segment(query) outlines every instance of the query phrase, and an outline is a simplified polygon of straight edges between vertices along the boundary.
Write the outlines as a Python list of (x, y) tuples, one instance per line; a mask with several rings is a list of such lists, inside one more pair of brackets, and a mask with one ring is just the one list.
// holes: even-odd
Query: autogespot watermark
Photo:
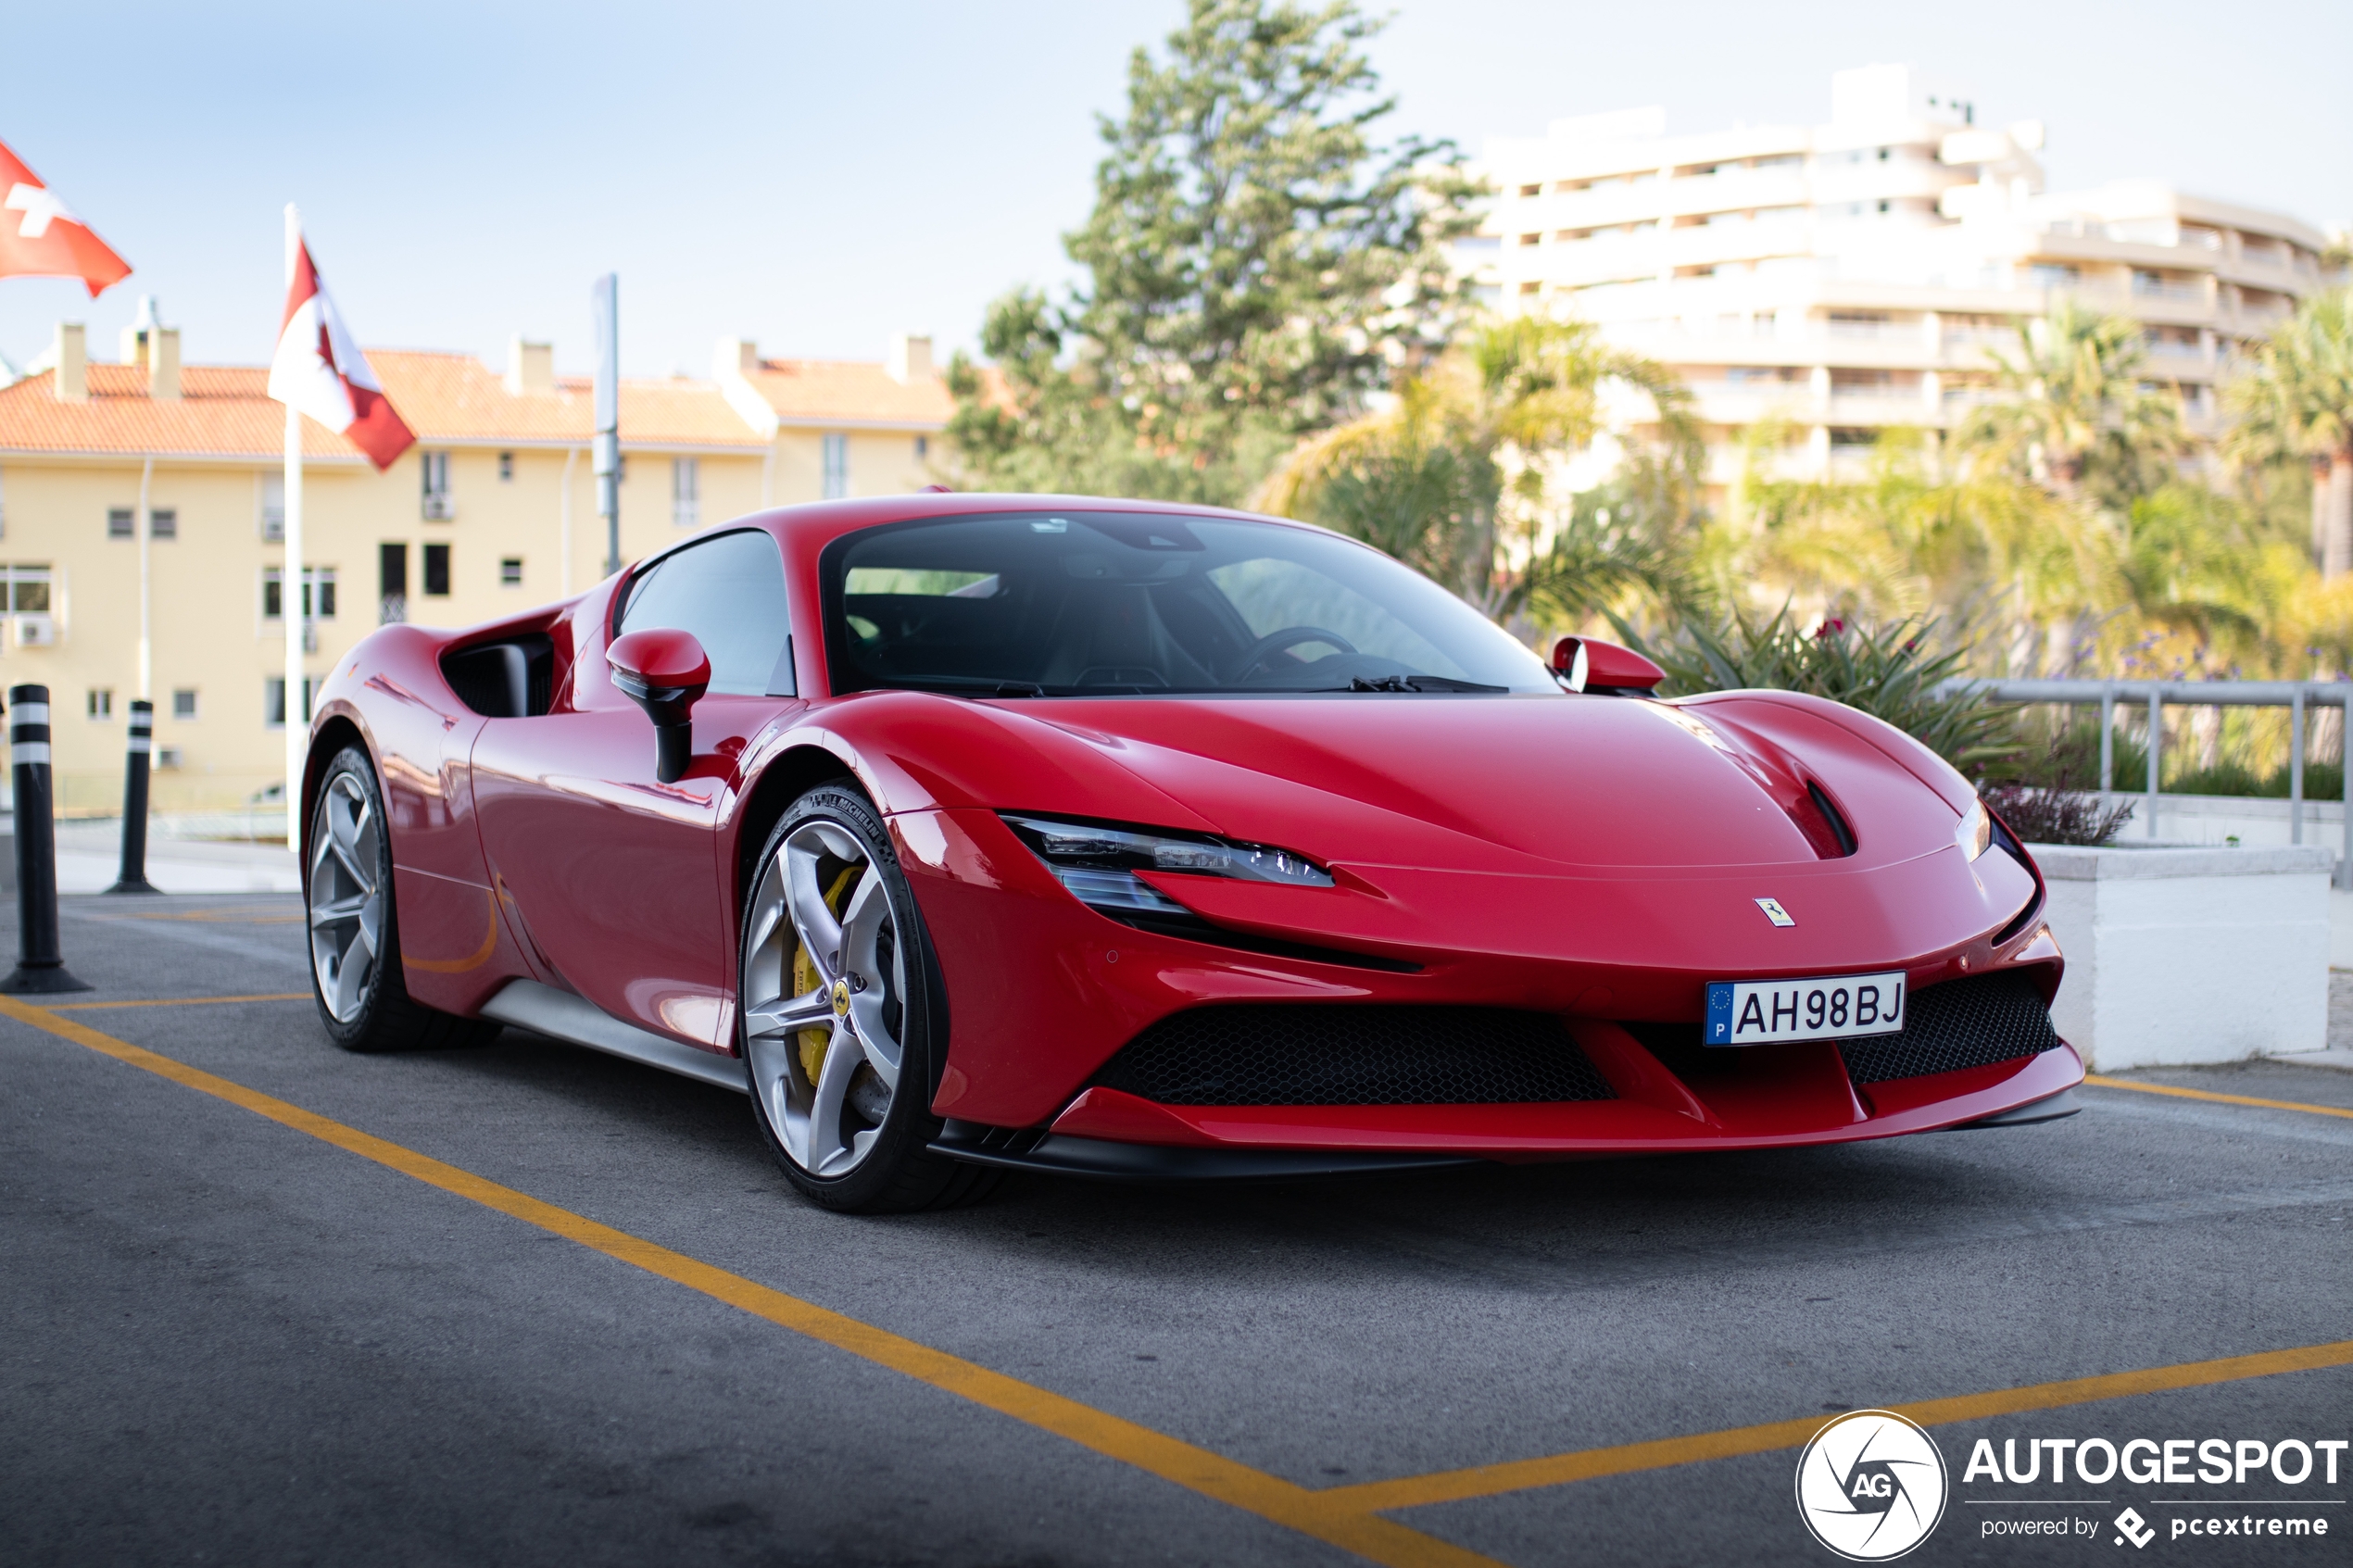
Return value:
[(1942, 1454), (1927, 1432), (1905, 1417), (1884, 1411), (1861, 1411), (1843, 1415), (1818, 1432), (1800, 1456), (1795, 1480), (1798, 1510), (1809, 1531), (1831, 1552), (1856, 1562), (1885, 1562), (1909, 1552), (1933, 1531), (1944, 1513), (1949, 1486)]
[[(2340, 1464), (2353, 1442), (2340, 1438), (1979, 1438), (1973, 1442), (1955, 1501), (1982, 1511), (1976, 1534), (1982, 1540), (2065, 1538), (2136, 1552), (2159, 1543), (2325, 1537), (2347, 1526), (2326, 1511), (2348, 1507), (2346, 1497), (2320, 1495), (2339, 1486)], [(1843, 1415), (1821, 1428), (1799, 1456), (1796, 1503), (1808, 1531), (1829, 1550), (1852, 1562), (1883, 1562), (1907, 1554), (1935, 1531), (1946, 1510), (1949, 1483), (1942, 1454), (1930, 1434), (1895, 1411), (1864, 1411)], [(2116, 1498), (2115, 1482), (2172, 1495)], [(2060, 1496), (2030, 1495), (2026, 1488), (2058, 1489)], [(2263, 1496), (2217, 1495), (2223, 1486)]]
[[(2068, 1536), (2140, 1551), (2155, 1542), (2259, 1537), (2269, 1540), (2328, 1536), (2334, 1524), (2327, 1511), (2347, 1506), (2346, 1498), (2319, 1495), (2339, 1484), (2340, 1460), (2353, 1441), (2340, 1438), (2003, 1438), (1979, 1437), (1973, 1445), (1961, 1482), (1965, 1505), (1994, 1511), (1979, 1518), (1980, 1538)], [(2003, 1493), (2011, 1487), (2050, 1486), (2068, 1492), (2108, 1491), (2118, 1482), (2175, 1494), (2123, 1499), (2108, 1496), (2032, 1497)], [(2257, 1490), (2261, 1496), (2218, 1496), (2201, 1487)], [(2121, 1501), (2121, 1511), (2109, 1517), (2105, 1512)]]

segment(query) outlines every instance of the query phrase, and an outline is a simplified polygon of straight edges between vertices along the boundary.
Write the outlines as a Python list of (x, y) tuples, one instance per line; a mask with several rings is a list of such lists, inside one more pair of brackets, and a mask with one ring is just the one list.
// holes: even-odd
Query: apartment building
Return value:
[[(233, 809), (283, 777), (284, 616), (296, 603), (283, 544), (283, 408), (266, 397), (266, 368), (182, 365), (178, 334), (144, 307), (114, 363), (92, 362), (82, 326), (61, 323), (51, 348), (0, 393), (0, 685), (39, 682), (52, 690), (56, 780), (63, 810), (119, 809), (128, 705), (139, 693), (143, 555), (155, 728), (157, 810)], [(298, 593), (315, 660), (294, 706), (301, 722), (309, 688), (356, 640), (388, 621), (467, 625), (587, 588), (603, 577), (607, 543), (591, 473), (592, 398), (588, 380), (556, 375), (550, 345), (515, 339), (503, 368), (455, 354), (374, 349), (369, 359), (419, 444), (381, 474), (343, 437), (306, 424), (304, 554)], [(763, 358), (750, 342), (722, 341), (709, 379), (625, 380), (620, 390), (622, 557), (635, 560), (685, 532), (770, 505), (911, 491), (935, 480), (936, 441), (953, 408), (925, 338), (906, 336), (881, 363)]]
[(1499, 196), (1478, 234), (1460, 243), (1458, 263), (1498, 306), (1590, 319), (1609, 339), (1678, 370), (1692, 388), (1711, 439), (1711, 483), (1731, 477), (1746, 434), (1767, 420), (1786, 430), (1780, 471), (1818, 474), (1893, 425), (1948, 429), (1991, 394), (1994, 350), (2017, 354), (2018, 330), (2064, 296), (2143, 324), (2148, 380), (2178, 388), (2194, 432), (2214, 429), (2216, 387), (2236, 353), (2322, 284), (2323, 235), (2300, 220), (2136, 180), (2070, 194), (2045, 190), (2042, 124), (1981, 125), (1970, 97), (1901, 65), (1836, 72), (1828, 123), (1668, 136), (1660, 108), (1556, 121), (1544, 138), (1491, 141), (1481, 169)]

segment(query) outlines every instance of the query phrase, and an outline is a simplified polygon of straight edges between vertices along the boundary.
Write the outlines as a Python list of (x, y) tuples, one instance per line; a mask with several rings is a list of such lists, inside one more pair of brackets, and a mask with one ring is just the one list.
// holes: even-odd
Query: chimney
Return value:
[(119, 359), (125, 365), (145, 369), (148, 364), (148, 349), (152, 332), (160, 324), (155, 296), (143, 294), (139, 298), (133, 320), (120, 330), (119, 341)]
[(928, 379), (935, 374), (932, 358), (932, 341), (929, 335), (900, 333), (893, 336), (887, 371), (892, 379), (903, 384), (918, 379)]
[(146, 359), (149, 398), (158, 401), (177, 401), (182, 397), (181, 377), (180, 331), (176, 328), (157, 326), (149, 334)]
[(558, 389), (553, 367), (552, 344), (528, 342), (518, 333), (510, 338), (509, 366), (505, 378), (506, 389), (512, 395), (544, 395), (555, 394)]
[(55, 373), (54, 393), (57, 401), (80, 403), (88, 400), (86, 338), (84, 323), (61, 321), (57, 327), (51, 359)]

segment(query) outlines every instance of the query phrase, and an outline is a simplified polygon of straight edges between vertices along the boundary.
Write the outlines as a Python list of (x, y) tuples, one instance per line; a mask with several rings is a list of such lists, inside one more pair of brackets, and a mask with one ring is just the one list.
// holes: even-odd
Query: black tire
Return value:
[[(875, 1214), (945, 1209), (979, 1200), (997, 1185), (1002, 1173), (929, 1151), (942, 1123), (928, 1111), (946, 1048), (945, 996), (935, 955), (887, 831), (869, 802), (849, 785), (827, 784), (799, 797), (771, 833), (749, 879), (739, 927), (736, 1044), (745, 1060), (754, 1118), (763, 1142), (796, 1190), (837, 1211)], [(755, 911), (774, 908), (762, 896), (788, 873), (778, 865), (789, 839), (807, 843), (812, 823), (851, 840), (878, 881), (888, 909), (874, 939), (889, 959), (876, 969), (875, 1010), (895, 1027), (900, 1052), (897, 1087), (886, 1089), (869, 1064), (856, 1070), (869, 1077), (865, 1113), (845, 1096), (835, 1113), (843, 1128), (875, 1135), (853, 1165), (838, 1173), (819, 1173), (796, 1158), (775, 1120), (794, 1115), (794, 1103), (817, 1098), (822, 1073), (806, 1068), (808, 1047), (795, 1044), (814, 1028), (753, 1040), (749, 1014), (762, 1000), (793, 997), (793, 965), (807, 960), (787, 904), (781, 928), (754, 929)], [(856, 870), (858, 860), (836, 856), (821, 863), (844, 903), (856, 897), (834, 872)], [(868, 1120), (876, 1091), (887, 1095), (887, 1109)], [(817, 1058), (845, 1047), (837, 1031)]]
[[(342, 750), (327, 767), (314, 799), (310, 834), (302, 864), (314, 1001), (329, 1037), (347, 1051), (369, 1053), (478, 1046), (495, 1038), (501, 1026), (494, 1021), (463, 1018), (418, 1004), (406, 991), (400, 958), (391, 850), (382, 795), (371, 759), (355, 746)], [(321, 907), (363, 906), (371, 893), (377, 896), (372, 952), (359, 934), (366, 922), (360, 915), (321, 925), (315, 917)], [(340, 840), (341, 853), (329, 840), (356, 820), (359, 828)]]

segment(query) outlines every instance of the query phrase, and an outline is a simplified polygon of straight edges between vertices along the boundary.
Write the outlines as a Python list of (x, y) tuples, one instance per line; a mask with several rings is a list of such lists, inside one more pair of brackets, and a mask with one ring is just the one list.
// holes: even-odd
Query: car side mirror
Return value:
[(1648, 696), (1666, 674), (1662, 668), (1645, 657), (1621, 646), (1596, 637), (1568, 636), (1560, 639), (1554, 649), (1552, 665), (1568, 690), (1604, 695)]
[(656, 627), (627, 633), (611, 643), (606, 656), (615, 686), (643, 709), (654, 725), (657, 742), (657, 781), (673, 783), (685, 774), (692, 751), (691, 710), (706, 691), (711, 676), (711, 664), (698, 639), (685, 631)]

